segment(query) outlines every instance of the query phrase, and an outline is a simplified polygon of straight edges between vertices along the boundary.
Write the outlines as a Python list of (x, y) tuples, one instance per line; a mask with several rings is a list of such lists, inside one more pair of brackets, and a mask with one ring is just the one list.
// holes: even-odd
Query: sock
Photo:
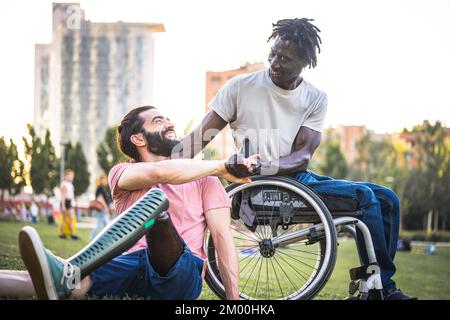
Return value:
[(183, 252), (184, 247), (183, 242), (172, 222), (169, 215), (167, 215), (156, 220), (154, 227), (147, 231), (146, 237), (149, 253), (150, 262), (157, 273), (162, 276), (165, 276), (170, 269), (176, 262)]
[(119, 255), (130, 248), (153, 227), (156, 218), (168, 209), (168, 201), (163, 191), (157, 188), (152, 188), (135, 203), (106, 226), (101, 233), (94, 238), (88, 245), (68, 260), (72, 264), (80, 268), (81, 278), (86, 276), (97, 268)]

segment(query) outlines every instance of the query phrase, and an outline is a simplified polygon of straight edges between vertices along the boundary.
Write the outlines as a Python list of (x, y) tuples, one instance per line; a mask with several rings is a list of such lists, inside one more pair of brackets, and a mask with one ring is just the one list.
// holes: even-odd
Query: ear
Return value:
[(146, 139), (144, 138), (142, 133), (138, 133), (138, 134), (131, 135), (130, 140), (136, 147), (141, 147), (146, 145)]

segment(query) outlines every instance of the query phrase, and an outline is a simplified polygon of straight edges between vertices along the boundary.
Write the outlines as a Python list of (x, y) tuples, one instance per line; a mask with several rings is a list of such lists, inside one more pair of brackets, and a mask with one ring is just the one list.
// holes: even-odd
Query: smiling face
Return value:
[(300, 82), (301, 78), (299, 77), (305, 65), (299, 55), (299, 48), (294, 42), (287, 40), (283, 40), (279, 37), (277, 37), (272, 46), (268, 59), (270, 67), (269, 73), (272, 80), (276, 85), (284, 89), (289, 90), (295, 89)]
[(176, 139), (176, 134), (174, 128), (175, 125), (171, 122), (169, 118), (165, 116), (157, 109), (153, 109), (142, 112), (139, 116), (145, 120), (142, 128), (142, 132), (140, 133), (145, 138), (148, 152), (165, 157), (170, 157), (173, 147), (177, 145), (180, 141)]

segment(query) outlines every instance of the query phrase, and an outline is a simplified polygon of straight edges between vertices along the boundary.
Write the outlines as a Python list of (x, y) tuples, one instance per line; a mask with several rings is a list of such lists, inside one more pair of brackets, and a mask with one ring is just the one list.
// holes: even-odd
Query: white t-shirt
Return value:
[(61, 187), (65, 186), (66, 190), (66, 192), (65, 196), (66, 200), (74, 200), (74, 187), (72, 182), (64, 180), (62, 183)]
[(250, 139), (250, 154), (260, 153), (263, 161), (274, 161), (291, 153), (292, 145), (300, 127), (305, 126), (319, 132), (323, 129), (327, 106), (327, 95), (304, 80), (295, 90), (285, 90), (275, 85), (270, 78), (268, 69), (254, 73), (239, 75), (229, 80), (218, 92), (209, 105), (221, 118), (230, 123), (234, 140), (237, 148), (241, 149), (245, 138)]

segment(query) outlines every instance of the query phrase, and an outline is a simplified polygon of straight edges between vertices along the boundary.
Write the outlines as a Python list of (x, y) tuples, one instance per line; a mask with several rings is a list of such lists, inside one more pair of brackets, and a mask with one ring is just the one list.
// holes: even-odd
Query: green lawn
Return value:
[[(408, 294), (417, 296), (422, 299), (450, 299), (450, 248), (438, 247), (435, 255), (415, 254), (404, 252), (399, 252), (396, 257), (397, 273), (394, 278), (400, 288)], [(317, 297), (317, 299), (342, 299), (346, 297), (348, 288), (348, 270), (358, 265), (356, 250), (353, 242), (341, 239), (339, 247), (337, 263), (332, 276), (327, 284)], [(21, 223), (0, 221), (0, 269), (25, 269), (18, 250), (17, 239), (18, 233), (25, 224)], [(43, 223), (34, 225), (41, 236), (46, 247), (62, 257), (69, 257), (84, 246), (88, 240), (90, 229), (79, 229), (80, 241), (62, 240), (57, 237), (57, 228)], [(217, 299), (205, 283), (200, 299)]]

